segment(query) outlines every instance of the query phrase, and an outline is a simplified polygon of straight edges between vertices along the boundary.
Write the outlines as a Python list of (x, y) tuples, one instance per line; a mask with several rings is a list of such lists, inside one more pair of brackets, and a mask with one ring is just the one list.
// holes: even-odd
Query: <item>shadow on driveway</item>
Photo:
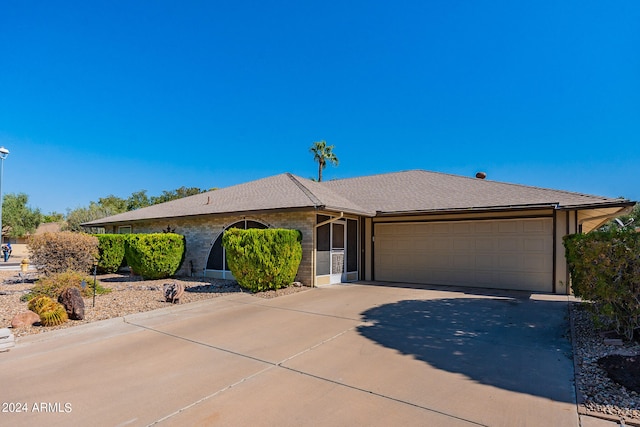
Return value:
[(477, 382), (516, 392), (525, 393), (564, 402), (574, 402), (572, 354), (567, 316), (567, 303), (560, 301), (544, 301), (521, 298), (489, 296), (435, 299), (431, 300), (405, 300), (372, 308), (362, 313), (363, 319), (367, 324), (359, 327), (358, 332), (365, 337), (384, 346), (414, 357), (436, 368), (463, 375)]

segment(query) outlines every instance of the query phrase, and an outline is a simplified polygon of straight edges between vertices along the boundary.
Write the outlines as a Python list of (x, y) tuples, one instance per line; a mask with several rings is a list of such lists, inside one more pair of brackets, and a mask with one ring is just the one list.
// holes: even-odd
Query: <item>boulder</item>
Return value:
[(178, 303), (183, 294), (185, 289), (184, 284), (180, 283), (174, 283), (170, 284), (163, 284), (165, 298), (166, 302)]
[(62, 292), (58, 298), (58, 302), (64, 306), (67, 313), (69, 319), (76, 320), (82, 320), (84, 317), (84, 301), (80, 292), (78, 288), (69, 287), (62, 291)]
[(11, 328), (19, 328), (31, 326), (40, 322), (40, 316), (34, 312), (29, 310), (29, 311), (22, 312), (14, 316), (11, 322)]

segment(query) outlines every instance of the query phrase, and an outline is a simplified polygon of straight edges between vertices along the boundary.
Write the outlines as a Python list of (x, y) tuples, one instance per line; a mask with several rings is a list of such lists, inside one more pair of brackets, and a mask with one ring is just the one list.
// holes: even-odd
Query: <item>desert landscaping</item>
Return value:
[[(26, 302), (21, 301), (21, 297), (30, 291), (37, 279), (37, 273), (31, 270), (24, 276), (18, 271), (0, 271), (0, 328), (9, 327), (19, 343), (20, 337), (52, 331), (103, 320), (173, 306), (165, 298), (163, 288), (164, 284), (183, 284), (185, 291), (178, 304), (187, 304), (245, 291), (234, 281), (195, 277), (176, 277), (167, 279), (149, 280), (125, 272), (96, 276), (101, 285), (112, 291), (95, 297), (95, 307), (92, 297), (84, 298), (84, 318), (80, 320), (70, 320), (58, 326), (46, 327), (37, 324), (10, 328), (17, 314), (28, 311)], [(603, 357), (613, 355), (627, 356), (627, 360), (636, 361), (631, 357), (640, 354), (640, 346), (637, 342), (621, 344), (615, 340), (604, 340), (608, 337), (596, 330), (588, 312), (579, 303), (571, 303), (569, 312), (572, 328), (566, 332), (571, 335), (573, 346), (573, 357), (576, 370), (576, 382), (579, 407), (582, 412), (616, 420), (622, 417), (631, 425), (640, 425), (640, 395), (636, 392), (621, 386), (609, 378), (598, 362)], [(288, 288), (252, 294), (257, 298), (272, 298), (309, 290), (311, 288), (292, 286)], [(638, 362), (631, 365), (638, 366)]]

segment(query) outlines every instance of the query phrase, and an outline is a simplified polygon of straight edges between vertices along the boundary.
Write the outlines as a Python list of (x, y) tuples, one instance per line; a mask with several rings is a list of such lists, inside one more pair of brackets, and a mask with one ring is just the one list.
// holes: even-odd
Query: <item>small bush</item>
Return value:
[(590, 306), (598, 317), (606, 317), (617, 332), (632, 340), (635, 331), (640, 325), (640, 233), (614, 229), (608, 231), (571, 235), (564, 238), (567, 260), (571, 276), (573, 293), (578, 297), (593, 302)]
[(115, 273), (123, 263), (125, 255), (125, 241), (127, 235), (121, 234), (98, 234), (94, 236), (98, 238), (99, 261), (97, 269), (99, 274), (111, 273)]
[(222, 242), (226, 250), (227, 264), (241, 287), (256, 292), (268, 290), (273, 290), (289, 286), (295, 278), (302, 257), (301, 234), (298, 230), (274, 229), (229, 229), (224, 233)]
[(185, 241), (184, 236), (172, 233), (155, 233), (151, 234), (133, 234), (127, 235), (125, 251), (126, 262), (132, 269), (135, 273), (140, 275), (146, 279), (160, 279), (167, 278), (174, 275), (179, 269), (184, 257), (185, 247)]
[(47, 233), (31, 236), (28, 241), (28, 247), (31, 254), (30, 261), (41, 275), (47, 275), (64, 272), (70, 270), (78, 271), (86, 273), (90, 272), (93, 265), (98, 255), (98, 239), (85, 233), (63, 232)]
[[(66, 287), (74, 287), (79, 289), (83, 297), (89, 297), (93, 295), (93, 278), (82, 273), (73, 271), (68, 271), (63, 273), (59, 273), (44, 277), (38, 280), (34, 286), (28, 294), (23, 295), (22, 301), (30, 301), (36, 297), (41, 296), (46, 296), (55, 300)], [(96, 294), (100, 295), (111, 292), (111, 289), (103, 287), (98, 280), (96, 283)], [(84, 288), (81, 286), (83, 281), (86, 283)]]

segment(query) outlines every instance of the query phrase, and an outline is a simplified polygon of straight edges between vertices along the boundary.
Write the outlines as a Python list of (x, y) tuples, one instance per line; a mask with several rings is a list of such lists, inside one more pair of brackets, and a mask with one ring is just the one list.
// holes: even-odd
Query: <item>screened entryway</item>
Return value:
[(225, 249), (222, 245), (222, 237), (225, 231), (232, 228), (245, 229), (266, 229), (268, 226), (260, 222), (252, 220), (242, 220), (225, 227), (216, 239), (210, 251), (206, 266), (206, 276), (210, 277), (228, 279), (233, 279), (233, 276), (227, 266)]
[(325, 215), (318, 215), (316, 231), (316, 281), (318, 285), (340, 283), (358, 279), (358, 220), (346, 218), (335, 218)]

